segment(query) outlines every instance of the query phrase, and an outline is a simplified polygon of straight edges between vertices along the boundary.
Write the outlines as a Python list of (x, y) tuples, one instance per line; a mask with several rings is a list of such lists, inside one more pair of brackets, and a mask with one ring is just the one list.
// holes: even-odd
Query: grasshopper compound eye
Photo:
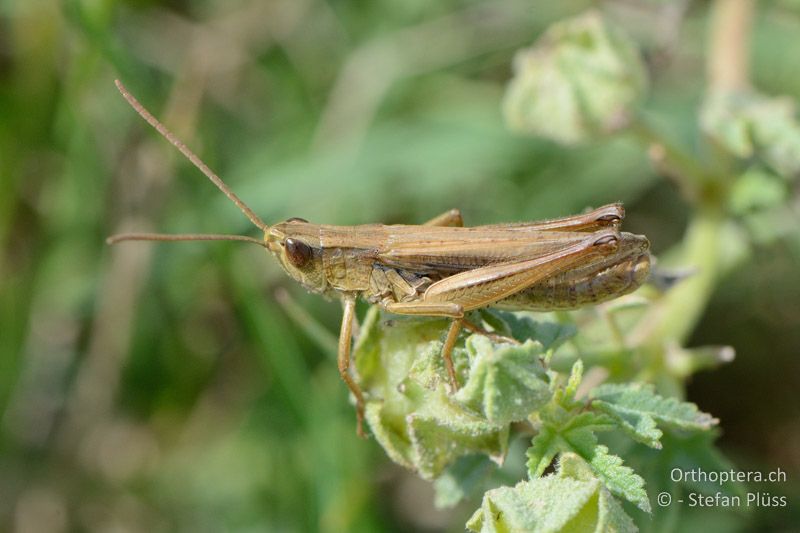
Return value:
[(297, 268), (302, 268), (311, 259), (312, 251), (310, 247), (301, 241), (291, 238), (287, 238), (285, 242), (285, 248), (287, 257), (292, 265)]

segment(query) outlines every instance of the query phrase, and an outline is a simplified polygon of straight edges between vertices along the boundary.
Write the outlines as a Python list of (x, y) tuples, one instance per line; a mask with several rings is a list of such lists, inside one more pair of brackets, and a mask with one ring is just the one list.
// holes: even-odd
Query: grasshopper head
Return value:
[(300, 283), (308, 290), (314, 292), (325, 292), (327, 285), (323, 267), (322, 252), (318, 226), (299, 218), (291, 218), (282, 222), (269, 227), (265, 234), (266, 247), (276, 257), (287, 274)]

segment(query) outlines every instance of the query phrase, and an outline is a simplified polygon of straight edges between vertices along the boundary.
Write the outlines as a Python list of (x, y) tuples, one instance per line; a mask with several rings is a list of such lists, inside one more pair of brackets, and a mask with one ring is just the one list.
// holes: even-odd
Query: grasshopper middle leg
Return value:
[(424, 225), (429, 226), (454, 227), (463, 227), (463, 218), (460, 211), (457, 209), (451, 209), (425, 222)]
[(359, 437), (365, 438), (365, 434), (363, 429), (364, 411), (364, 398), (362, 390), (349, 373), (352, 331), (352, 328), (355, 315), (355, 304), (356, 300), (354, 295), (347, 295), (343, 297), (344, 309), (339, 341), (337, 359), (339, 372), (341, 377), (355, 397), (356, 403), (357, 425), (357, 433)]

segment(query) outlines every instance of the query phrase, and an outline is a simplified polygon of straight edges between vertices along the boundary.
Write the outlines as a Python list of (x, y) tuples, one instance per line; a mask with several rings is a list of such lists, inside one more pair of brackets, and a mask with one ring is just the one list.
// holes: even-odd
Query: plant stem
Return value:
[(706, 179), (707, 170), (692, 155), (671, 143), (655, 128), (645, 118), (641, 117), (631, 125), (632, 131), (637, 138), (646, 145), (649, 158), (658, 171), (675, 183), (684, 199), (693, 205), (700, 197), (700, 186)]
[(721, 242), (720, 234), (724, 218), (721, 212), (715, 209), (702, 208), (692, 217), (682, 245), (681, 263), (690, 265), (697, 269), (696, 273), (680, 283), (666, 293), (662, 302), (653, 308), (652, 316), (642, 322), (642, 328), (634, 333), (634, 337), (647, 339), (646, 343), (656, 349), (663, 347), (666, 343), (673, 342), (683, 345), (693, 330), (708, 302), (718, 277), (720, 260)]
[(276, 300), (293, 322), (299, 326), (314, 343), (333, 359), (335, 359), (338, 348), (338, 338), (334, 335), (323, 325), (319, 323), (316, 319), (294, 300), (286, 289), (280, 288), (275, 291), (274, 295)]
[(749, 49), (754, 7), (754, 0), (717, 0), (712, 4), (710, 24), (709, 53), (707, 65), (708, 87), (709, 92), (731, 92), (747, 89), (749, 85)]
[[(684, 344), (700, 319), (719, 277), (722, 227), (725, 221), (723, 204), (725, 196), (716, 194), (701, 194), (692, 198), (695, 208), (682, 244), (681, 263), (697, 268), (697, 273), (670, 290), (659, 305), (655, 306), (632, 336), (651, 348), (654, 354), (662, 354), (669, 343)], [(749, 46), (754, 4), (752, 0), (714, 0), (710, 14), (709, 54), (707, 63), (708, 81), (708, 92), (742, 90), (748, 88), (749, 66)], [(688, 166), (683, 158), (676, 158), (674, 153), (667, 152), (668, 160), (679, 163), (677, 175), (683, 188), (691, 192), (702, 186), (703, 180), (687, 184), (687, 180), (708, 177), (697, 173), (694, 166)], [(653, 142), (658, 142), (657, 136), (645, 128), (640, 128), (640, 135), (651, 135)]]

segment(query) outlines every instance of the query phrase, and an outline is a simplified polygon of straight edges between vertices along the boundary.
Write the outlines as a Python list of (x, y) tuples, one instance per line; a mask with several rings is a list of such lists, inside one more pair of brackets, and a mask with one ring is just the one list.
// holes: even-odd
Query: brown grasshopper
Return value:
[(355, 226), (318, 225), (296, 217), (270, 226), (264, 222), (222, 182), (222, 180), (150, 113), (117, 81), (117, 88), (136, 111), (211, 180), (264, 234), (263, 240), (239, 235), (175, 235), (132, 233), (109, 237), (109, 244), (130, 240), (184, 241), (189, 240), (234, 240), (255, 243), (267, 249), (276, 257), (285, 271), (310, 291), (341, 298), (344, 310), (338, 347), (338, 370), (356, 400), (358, 431), (363, 436), (364, 393), (349, 372), (352, 330), (357, 296), (394, 314), (452, 318), (442, 349), (452, 391), (459, 385), (451, 356), (461, 328), (484, 331), (464, 318), (467, 312), (489, 306), (514, 310), (547, 310), (570, 309), (615, 298), (637, 289), (648, 275), (650, 266), (649, 245), (647, 238), (618, 230), (625, 213), (621, 204), (610, 204), (580, 215), (543, 221), (464, 227), (459, 210), (449, 211), (421, 225), (389, 225), (375, 224)]

